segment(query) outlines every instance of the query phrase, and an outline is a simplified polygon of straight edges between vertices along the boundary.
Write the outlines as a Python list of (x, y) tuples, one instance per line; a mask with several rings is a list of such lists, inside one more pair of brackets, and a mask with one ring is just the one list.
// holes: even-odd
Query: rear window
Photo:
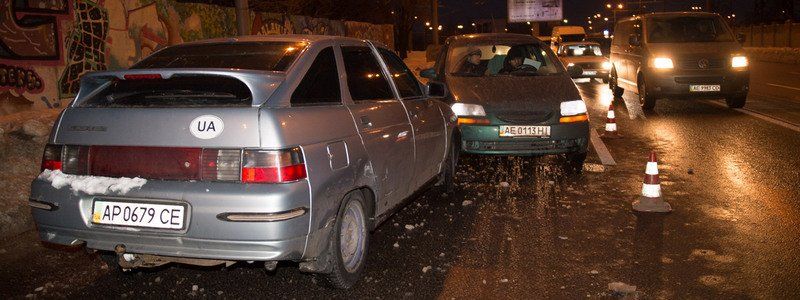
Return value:
[(305, 47), (307, 43), (289, 42), (238, 42), (234, 43), (192, 44), (169, 47), (155, 53), (130, 68), (134, 69), (163, 68), (223, 68), (246, 69), (270, 71), (285, 71)]
[(168, 79), (158, 79), (112, 80), (109, 85), (90, 98), (81, 103), (80, 107), (210, 107), (251, 106), (252, 98), (249, 88), (242, 82), (234, 78), (223, 76), (199, 75), (176, 75)]

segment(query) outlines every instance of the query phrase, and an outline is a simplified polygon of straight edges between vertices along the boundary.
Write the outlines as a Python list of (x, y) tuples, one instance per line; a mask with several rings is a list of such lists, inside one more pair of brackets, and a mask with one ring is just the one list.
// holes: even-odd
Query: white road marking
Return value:
[(602, 165), (616, 165), (616, 163), (606, 146), (600, 138), (595, 129), (591, 129), (590, 134), (590, 140), (601, 161)]
[[(788, 129), (792, 130), (796, 132), (800, 132), (800, 126), (768, 115), (758, 112), (744, 108), (739, 109), (733, 109), (735, 110), (763, 120)], [(708, 100), (707, 102), (721, 107), (727, 107), (727, 105), (717, 101)]]
[(766, 84), (769, 86), (779, 87), (783, 88), (788, 89), (799, 91), (800, 91), (800, 88), (794, 87), (783, 85), (768, 83)]

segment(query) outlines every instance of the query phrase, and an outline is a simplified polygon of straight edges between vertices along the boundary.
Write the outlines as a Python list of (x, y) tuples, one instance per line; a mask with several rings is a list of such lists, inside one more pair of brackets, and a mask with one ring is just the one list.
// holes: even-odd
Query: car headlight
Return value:
[(657, 69), (672, 69), (675, 67), (671, 58), (662, 57), (658, 57), (652, 60), (652, 66)]
[(452, 110), (456, 116), (485, 116), (486, 114), (484, 109), (481, 105), (473, 104), (455, 103), (450, 106)]
[(583, 114), (587, 114), (587, 108), (585, 102), (582, 100), (575, 100), (562, 102), (560, 104), (561, 116), (571, 116)]
[(734, 68), (743, 68), (748, 66), (749, 64), (748, 60), (746, 56), (733, 56), (731, 60), (731, 67)]
[(612, 64), (610, 62), (606, 61), (602, 63), (602, 68), (606, 70), (610, 70), (612, 68)]

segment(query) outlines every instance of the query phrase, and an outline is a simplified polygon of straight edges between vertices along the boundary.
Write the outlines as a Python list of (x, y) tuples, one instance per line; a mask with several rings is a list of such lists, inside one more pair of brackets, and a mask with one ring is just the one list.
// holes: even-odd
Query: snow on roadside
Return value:
[(37, 178), (50, 182), (53, 187), (57, 189), (67, 186), (75, 193), (82, 192), (88, 194), (103, 194), (109, 192), (124, 194), (135, 188), (141, 188), (148, 180), (139, 177), (133, 178), (121, 177), (123, 178), (115, 178), (98, 176), (76, 175), (65, 174), (59, 170), (52, 171), (50, 170), (44, 170)]

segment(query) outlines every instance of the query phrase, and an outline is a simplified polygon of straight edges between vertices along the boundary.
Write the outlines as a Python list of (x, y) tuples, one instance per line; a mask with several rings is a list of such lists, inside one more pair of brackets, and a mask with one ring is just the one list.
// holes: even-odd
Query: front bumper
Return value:
[[(48, 182), (37, 179), (32, 182), (31, 200), (56, 206), (53, 210), (31, 208), (42, 241), (65, 245), (78, 245), (85, 243), (86, 248), (113, 251), (116, 245), (124, 245), (127, 253), (221, 260), (299, 260), (303, 258), (308, 240), (316, 234), (327, 234), (320, 231), (309, 234), (310, 212), (287, 220), (268, 222), (232, 222), (220, 217), (226, 213), (258, 212), (275, 213), (310, 207), (308, 182), (304, 180), (293, 183), (269, 185), (210, 182), (193, 182), (149, 180), (145, 185), (124, 195), (90, 195), (73, 193), (68, 186), (56, 189)], [(187, 205), (185, 225), (181, 230), (152, 229), (99, 225), (91, 223), (92, 207), (94, 199), (111, 197), (117, 201), (145, 201)]]
[(499, 137), (499, 125), (461, 125), (462, 151), (466, 153), (493, 155), (518, 155), (523, 156), (586, 152), (589, 138), (589, 122), (579, 122), (577, 123), (557, 124), (551, 125), (550, 137), (546, 138), (511, 137)]
[[(717, 98), (731, 96), (746, 96), (749, 91), (749, 70), (744, 70), (738, 71), (725, 69), (711, 70), (687, 70), (663, 71), (650, 69), (644, 74), (647, 88), (648, 94), (656, 97), (679, 98)], [(720, 92), (690, 92), (690, 85), (720, 85)]]

